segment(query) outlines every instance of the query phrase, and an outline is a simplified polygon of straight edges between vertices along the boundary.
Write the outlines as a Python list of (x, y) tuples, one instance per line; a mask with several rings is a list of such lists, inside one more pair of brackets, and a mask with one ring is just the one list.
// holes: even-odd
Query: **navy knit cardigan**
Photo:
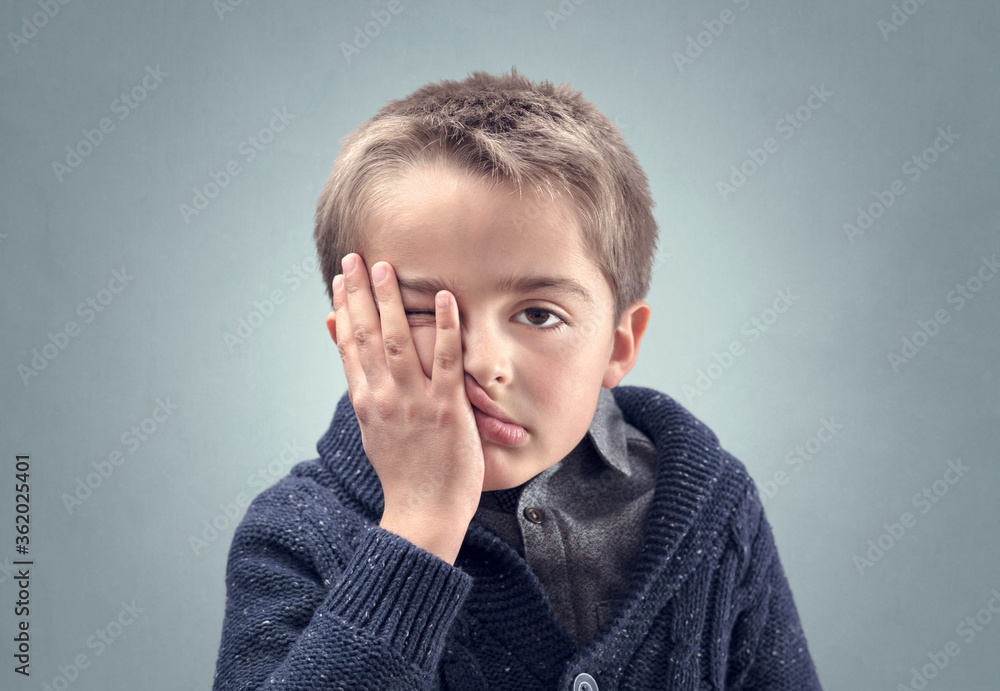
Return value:
[(256, 497), (235, 533), (227, 567), (227, 599), (214, 690), (437, 689), (596, 690), (721, 689), (811, 691), (820, 687), (791, 594), (756, 490), (743, 465), (720, 446), (716, 436), (672, 398), (647, 387), (619, 386), (612, 390), (625, 419), (651, 438), (659, 451), (658, 473), (641, 551), (624, 602), (591, 641), (578, 649), (559, 621), (539, 580), (515, 551), (476, 520), (472, 520), (454, 566), (377, 526), (384, 506), (380, 483), (364, 452), (357, 420), (346, 392), (340, 400), (331, 425), (317, 446), (321, 458), (296, 465), (288, 476)]

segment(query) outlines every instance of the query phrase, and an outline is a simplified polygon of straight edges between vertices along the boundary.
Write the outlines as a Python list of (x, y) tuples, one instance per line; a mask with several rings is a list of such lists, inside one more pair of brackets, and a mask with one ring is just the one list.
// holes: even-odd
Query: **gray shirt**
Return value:
[(610, 389), (602, 388), (595, 414), (587, 433), (566, 457), (516, 488), (483, 492), (475, 518), (519, 553), (543, 585), (561, 622), (579, 647), (586, 643), (612, 614), (625, 593), (642, 544), (645, 522), (656, 479), (658, 455), (654, 445), (646, 435), (625, 421)]

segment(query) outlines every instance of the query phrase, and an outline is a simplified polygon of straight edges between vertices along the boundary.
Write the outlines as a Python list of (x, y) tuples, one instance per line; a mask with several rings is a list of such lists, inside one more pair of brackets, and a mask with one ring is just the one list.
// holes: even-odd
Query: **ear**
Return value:
[(640, 300), (627, 309), (623, 315), (613, 335), (611, 356), (602, 383), (602, 387), (611, 389), (615, 387), (633, 367), (636, 361), (641, 340), (647, 327), (651, 311), (650, 306), (645, 301)]
[(335, 344), (337, 344), (336, 323), (335, 312), (331, 311), (326, 318), (326, 325), (332, 339)]

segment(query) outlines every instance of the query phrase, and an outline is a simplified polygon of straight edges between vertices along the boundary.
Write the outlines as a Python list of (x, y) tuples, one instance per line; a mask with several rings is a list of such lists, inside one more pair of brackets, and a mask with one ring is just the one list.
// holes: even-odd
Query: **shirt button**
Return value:
[(537, 524), (541, 523), (543, 519), (543, 514), (541, 510), (537, 508), (533, 507), (526, 507), (524, 510), (524, 516), (530, 521)]
[(595, 679), (590, 675), (586, 673), (581, 673), (575, 678), (574, 682), (573, 691), (599, 691)]

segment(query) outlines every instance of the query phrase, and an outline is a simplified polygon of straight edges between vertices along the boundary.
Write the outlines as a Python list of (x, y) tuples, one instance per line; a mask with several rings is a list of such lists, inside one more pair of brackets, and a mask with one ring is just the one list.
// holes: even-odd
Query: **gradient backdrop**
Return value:
[[(1000, 622), (998, 349), (1000, 345), (1000, 206), (998, 200), (1000, 5), (991, 1), (851, 0), (834, 3), (746, 0), (620, 3), (603, 1), (494, 2), (105, 2), (17, 0), (0, 9), (2, 161), (0, 248), (2, 463), (0, 467), (0, 687), (7, 689), (207, 689), (211, 684), (224, 610), (224, 568), (231, 536), (248, 500), (314, 451), (347, 384), (323, 322), (329, 307), (314, 259), (311, 215), (344, 135), (384, 103), (431, 81), (517, 67), (531, 78), (572, 83), (619, 125), (649, 176), (662, 235), (649, 302), (654, 311), (636, 367), (622, 383), (659, 388), (691, 408), (749, 468), (760, 487), (821, 679), (827, 689), (996, 689)], [(15, 499), (16, 454), (30, 454), (30, 679), (15, 673)]]

